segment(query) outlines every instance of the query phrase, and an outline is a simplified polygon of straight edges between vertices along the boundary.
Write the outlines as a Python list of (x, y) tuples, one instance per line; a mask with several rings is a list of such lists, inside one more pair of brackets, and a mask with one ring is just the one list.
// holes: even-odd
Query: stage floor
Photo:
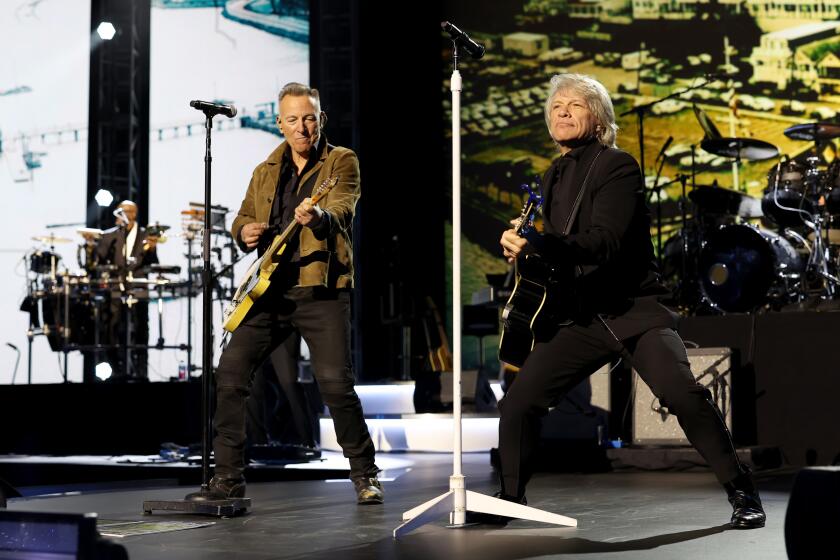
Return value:
[[(732, 510), (710, 472), (616, 472), (601, 474), (543, 473), (536, 475), (528, 489), (529, 505), (578, 519), (579, 528), (561, 528), (517, 520), (502, 529), (479, 526), (463, 529), (446, 529), (446, 519), (423, 527), (396, 542), (391, 536), (403, 512), (446, 491), (451, 470), (450, 454), (398, 454), (403, 464), (384, 473), (385, 506), (357, 506), (349, 480), (269, 482), (249, 484), (248, 491), (254, 508), (244, 517), (217, 520), (213, 526), (159, 534), (119, 538), (132, 560), (171, 559), (392, 559), (476, 558), (482, 560), (539, 558), (664, 560), (669, 559), (762, 560), (785, 559), (784, 518), (792, 482), (792, 475), (764, 476), (758, 480), (768, 517), (766, 528), (748, 531), (729, 530), (727, 523)], [(9, 510), (64, 512), (97, 512), (103, 520), (214, 520), (176, 515), (141, 515), (143, 499), (179, 499), (194, 488), (173, 486), (18, 499), (9, 502)], [(496, 488), (487, 453), (465, 454), (464, 467), (468, 489), (491, 494)]]

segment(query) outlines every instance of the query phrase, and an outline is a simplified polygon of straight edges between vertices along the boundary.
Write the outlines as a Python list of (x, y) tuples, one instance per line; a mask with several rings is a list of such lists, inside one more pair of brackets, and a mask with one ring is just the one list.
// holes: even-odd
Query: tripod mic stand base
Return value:
[(232, 517), (243, 515), (251, 506), (251, 498), (243, 498), (215, 499), (207, 490), (203, 490), (189, 494), (182, 500), (152, 500), (143, 502), (143, 513), (150, 516), (153, 511), (172, 512), (219, 517)]

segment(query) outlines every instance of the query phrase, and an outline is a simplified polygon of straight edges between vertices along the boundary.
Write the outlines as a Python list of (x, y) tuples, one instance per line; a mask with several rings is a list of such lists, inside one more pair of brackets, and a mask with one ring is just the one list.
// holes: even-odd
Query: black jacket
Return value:
[(158, 262), (158, 258), (155, 249), (142, 250), (146, 239), (146, 230), (138, 225), (134, 226), (139, 228), (132, 251), (134, 261), (131, 265), (127, 265), (124, 251), (126, 236), (125, 230), (117, 227), (105, 231), (98, 243), (97, 250), (98, 264), (113, 264), (117, 266), (120, 274), (125, 274), (130, 270), (135, 277), (145, 276), (144, 271), (139, 269)]
[[(579, 322), (587, 322), (600, 313), (621, 339), (633, 336), (654, 327), (676, 327), (676, 316), (658, 302), (659, 297), (668, 293), (660, 281), (650, 234), (650, 213), (646, 204), (639, 166), (632, 156), (616, 148), (605, 148), (594, 141), (584, 149), (575, 168), (572, 184), (580, 188), (593, 161), (602, 150), (589, 176), (579, 210), (568, 235), (553, 229), (550, 215), (545, 216), (545, 234), (537, 244), (537, 252), (550, 261), (576, 266), (577, 279), (575, 283)], [(559, 160), (555, 160), (543, 177), (544, 201), (543, 208), (550, 213), (552, 190), (556, 177)]]

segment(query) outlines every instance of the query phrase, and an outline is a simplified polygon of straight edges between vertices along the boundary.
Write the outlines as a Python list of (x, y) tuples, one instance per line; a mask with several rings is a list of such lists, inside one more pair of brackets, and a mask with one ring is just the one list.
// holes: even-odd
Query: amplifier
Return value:
[[(675, 416), (663, 407), (634, 369), (632, 377), (635, 390), (633, 421), (633, 443), (639, 445), (690, 445)], [(691, 371), (699, 384), (708, 389), (720, 410), (728, 428), (732, 430), (731, 395), (731, 387), (733, 362), (731, 349), (720, 347), (687, 349)]]

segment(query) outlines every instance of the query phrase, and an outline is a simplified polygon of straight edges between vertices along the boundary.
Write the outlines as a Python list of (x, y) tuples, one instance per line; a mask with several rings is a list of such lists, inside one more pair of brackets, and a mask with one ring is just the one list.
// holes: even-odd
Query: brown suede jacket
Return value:
[[(338, 176), (340, 180), (318, 204), (325, 213), (325, 222), (314, 230), (304, 226), (300, 232), (300, 263), (299, 286), (325, 286), (331, 288), (351, 288), (353, 284), (352, 240), (351, 229), (356, 204), (360, 196), (360, 179), (358, 158), (351, 149), (331, 145), (322, 137), (317, 163), (300, 180), (298, 185), (302, 186), (313, 173), (318, 174), (313, 187), (313, 192), (327, 179)], [(268, 222), (283, 162), (283, 154), (292, 148), (284, 140), (254, 171), (244, 199), (231, 228), (231, 233), (243, 251), (249, 251), (241, 241), (240, 234), (242, 227), (249, 223)]]

